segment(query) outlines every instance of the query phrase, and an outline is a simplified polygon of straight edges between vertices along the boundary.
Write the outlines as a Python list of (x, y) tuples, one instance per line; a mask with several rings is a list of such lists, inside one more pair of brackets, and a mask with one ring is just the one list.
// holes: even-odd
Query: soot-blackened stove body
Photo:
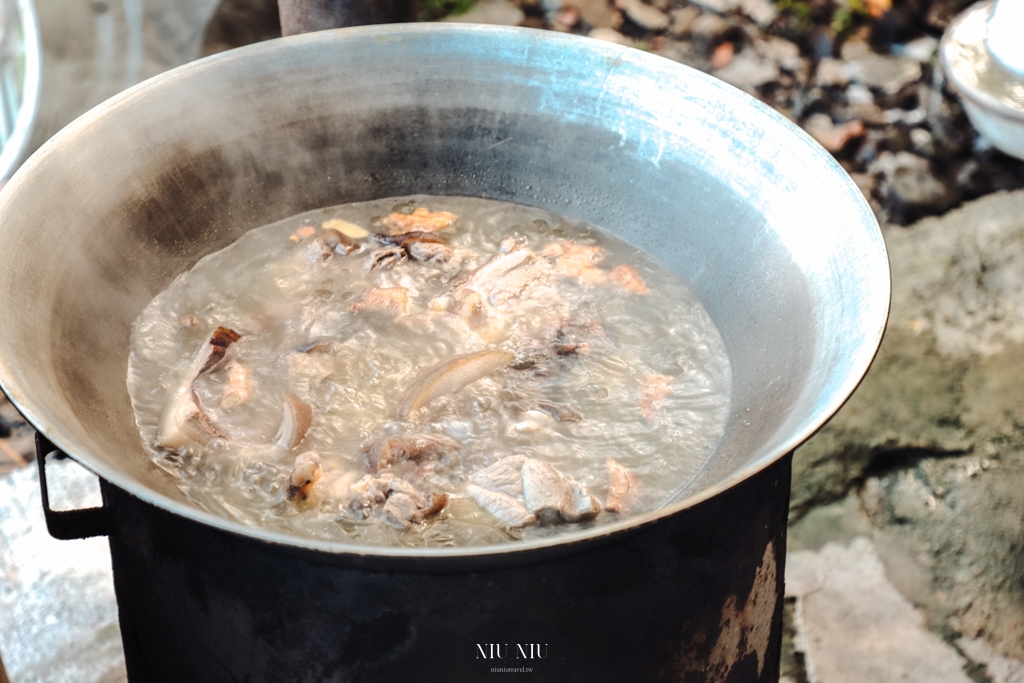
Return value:
[(573, 543), (524, 555), (518, 553), (470, 558), (391, 560), (334, 555), (283, 547), (215, 529), (161, 509), (101, 480), (104, 507), (89, 511), (53, 512), (45, 499), (45, 458), (54, 448), (40, 436), (39, 461), (48, 525), (57, 538), (108, 534), (127, 670), (130, 683), (335, 682), (479, 681), (500, 673), (529, 673), (531, 681), (762, 683), (778, 680), (782, 625), (782, 598), (791, 459), (788, 455), (745, 481), (689, 509), (608, 538)]

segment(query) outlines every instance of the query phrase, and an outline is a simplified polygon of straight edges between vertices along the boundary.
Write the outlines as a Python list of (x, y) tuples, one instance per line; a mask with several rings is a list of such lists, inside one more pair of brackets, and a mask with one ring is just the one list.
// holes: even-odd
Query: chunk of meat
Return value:
[(444, 211), (431, 212), (425, 207), (418, 207), (410, 213), (392, 213), (382, 218), (381, 222), (388, 227), (402, 232), (417, 231), (433, 232), (449, 227), (458, 219), (457, 215)]
[(333, 229), (350, 238), (357, 239), (361, 239), (366, 237), (370, 234), (367, 230), (360, 226), (341, 219), (330, 219), (321, 223), (321, 227), (325, 229)]
[(446, 494), (434, 492), (427, 502), (420, 495), (414, 496), (404, 493), (395, 493), (389, 496), (384, 505), (382, 513), (384, 520), (392, 526), (402, 529), (408, 529), (436, 515), (446, 506), (448, 499)]
[(522, 496), (522, 482), (520, 470), (527, 457), (520, 455), (513, 455), (501, 459), (476, 473), (472, 477), (473, 481), (485, 488), (503, 493), (518, 498)]
[(573, 423), (582, 421), (583, 417), (579, 412), (566, 405), (540, 401), (536, 404), (539, 409), (543, 411), (559, 422), (568, 423)]
[(448, 499), (447, 494), (434, 492), (428, 498), (405, 480), (385, 473), (379, 477), (367, 475), (351, 486), (352, 497), (351, 508), (367, 517), (375, 506), (384, 504), (382, 514), (385, 521), (399, 529), (409, 528), (439, 513), (446, 506)]
[(529, 296), (534, 289), (545, 281), (546, 273), (533, 263), (534, 258), (531, 250), (519, 248), (507, 253), (498, 253), (477, 269), (462, 273), (453, 280), (447, 291), (430, 301), (431, 310), (441, 310), (468, 318), (480, 319), (492, 314), (491, 307), (505, 307), (511, 300)]
[(548, 363), (559, 357), (569, 357), (587, 353), (590, 349), (589, 340), (604, 335), (603, 327), (599, 323), (586, 319), (568, 319), (546, 327), (525, 341), (516, 351), (516, 358), (511, 368), (518, 370), (534, 370), (541, 374), (549, 374), (554, 370)]
[(648, 421), (652, 421), (656, 413), (665, 405), (665, 400), (672, 392), (672, 386), (674, 379), (670, 376), (658, 374), (645, 376), (640, 387), (638, 401), (641, 412)]
[(403, 287), (393, 287), (391, 288), (374, 288), (367, 291), (360, 300), (350, 304), (349, 309), (353, 311), (366, 310), (392, 310), (404, 314), (408, 313), (409, 307), (409, 294), (407, 289)]
[(288, 501), (306, 502), (311, 503), (315, 502), (313, 496), (313, 486), (324, 476), (319, 455), (313, 451), (309, 451), (296, 456), (294, 466), (287, 482), (286, 494)]
[(603, 282), (608, 279), (608, 274), (596, 266), (606, 258), (606, 252), (602, 247), (579, 244), (571, 240), (549, 244), (540, 252), (541, 256), (550, 260), (553, 264), (556, 273), (563, 276), (576, 278), (585, 283), (595, 284)]
[(251, 371), (248, 366), (238, 361), (232, 361), (226, 367), (226, 379), (220, 402), (221, 409), (229, 410), (242, 403), (248, 402), (252, 392), (254, 384)]
[(600, 512), (600, 504), (582, 485), (543, 461), (520, 455), (506, 457), (472, 476), (474, 489), (467, 487), (467, 491), (480, 505), (511, 525), (510, 519), (524, 520), (519, 525), (536, 521), (543, 524), (551, 524), (559, 522), (577, 522), (592, 518)]
[(335, 254), (346, 255), (360, 249), (359, 243), (334, 228), (324, 228), (317, 232), (312, 242), (312, 248), (320, 257), (320, 261), (326, 261)]
[(520, 471), (522, 482), (522, 498), (526, 508), (537, 517), (538, 521), (543, 524), (551, 524), (562, 518), (562, 512), (573, 508), (572, 492), (560, 473), (548, 463), (532, 459), (525, 459)]
[(527, 510), (521, 500), (503, 492), (495, 491), (472, 484), (466, 486), (466, 492), (478, 505), (486, 510), (510, 527), (515, 528), (527, 526), (536, 522), (536, 517)]
[(385, 437), (366, 442), (361, 449), (371, 471), (375, 473), (394, 464), (409, 460), (418, 461), (429, 459), (440, 459), (459, 452), (461, 444), (456, 440), (442, 434), (415, 434), (393, 437)]
[(454, 254), (454, 249), (442, 239), (430, 233), (419, 231), (401, 233), (394, 235), (374, 235), (377, 241), (402, 248), (410, 258), (417, 261), (445, 263), (451, 260)]
[(634, 268), (628, 265), (623, 264), (613, 268), (609, 275), (609, 279), (614, 283), (633, 293), (642, 294), (647, 293), (648, 289), (644, 281)]
[(607, 494), (604, 509), (614, 513), (627, 513), (634, 502), (639, 490), (639, 481), (633, 471), (629, 470), (612, 458), (608, 458), (605, 463), (608, 482), (607, 487)]
[(366, 266), (368, 270), (389, 270), (406, 259), (407, 255), (403, 248), (395, 246), (390, 246), (384, 248), (372, 251)]

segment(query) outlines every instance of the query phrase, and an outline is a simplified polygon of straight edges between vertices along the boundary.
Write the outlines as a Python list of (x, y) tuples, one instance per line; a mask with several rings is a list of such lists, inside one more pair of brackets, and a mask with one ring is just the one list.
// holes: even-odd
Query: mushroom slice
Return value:
[(291, 451), (303, 440), (312, 422), (312, 409), (297, 396), (290, 392), (284, 392), (283, 414), (282, 421), (273, 439), (274, 442), (286, 451)]
[(319, 455), (312, 450), (299, 455), (295, 458), (294, 467), (289, 477), (286, 491), (287, 499), (291, 501), (308, 502), (312, 494), (313, 485), (322, 478), (323, 472)]
[(461, 355), (440, 362), (423, 371), (401, 397), (396, 413), (397, 419), (406, 420), (412, 412), (426, 405), (435, 399), (444, 395), (457, 392), (467, 385), (491, 374), (509, 364), (515, 358), (512, 353), (502, 350), (490, 350)]
[(536, 516), (528, 511), (520, 500), (506, 493), (491, 490), (474, 484), (469, 484), (464, 491), (479, 505), (510, 527), (516, 528), (526, 526), (536, 522)]
[(211, 335), (207, 342), (197, 350), (192, 360), (190, 376), (186, 378), (189, 385), (199, 377), (213, 369), (226, 356), (226, 351), (230, 345), (240, 339), (240, 335), (235, 331), (225, 327), (218, 327)]
[(636, 477), (635, 473), (625, 467), (612, 458), (608, 458), (605, 463), (608, 481), (607, 488), (607, 496), (604, 509), (616, 513), (626, 513), (631, 506), (639, 490), (639, 482)]
[(163, 413), (156, 443), (156, 447), (170, 450), (176, 450), (184, 447), (191, 443), (202, 443), (222, 436), (202, 410), (195, 392), (190, 386), (179, 389), (177, 394), (168, 404)]

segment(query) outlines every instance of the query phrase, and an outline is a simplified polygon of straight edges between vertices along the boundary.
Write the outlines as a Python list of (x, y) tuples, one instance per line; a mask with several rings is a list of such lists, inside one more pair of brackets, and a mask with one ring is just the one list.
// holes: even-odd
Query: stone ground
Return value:
[[(799, 124), (836, 156), (861, 188), (880, 220), (892, 264), (893, 300), (890, 322), (877, 359), (860, 388), (832, 421), (795, 454), (782, 677), (789, 683), (886, 683), (890, 681), (1024, 683), (1024, 189), (1024, 163), (996, 152), (975, 134), (936, 66), (937, 38), (967, 0), (480, 0), (456, 20), (514, 24), (579, 33), (644, 49), (712, 73), (760, 98)], [(74, 2), (40, 2), (49, 73), (37, 143), (82, 111), (128, 84), (200, 55), (274, 36), (279, 29), (269, 0), (143, 0), (141, 34), (130, 31), (130, 1), (92, 4), (91, 19)], [(32, 433), (9, 404), (0, 400), (0, 489), (32, 491)], [(36, 563), (55, 563), (78, 542), (50, 547), (29, 499), (3, 511), (5, 548), (39, 548)], [(38, 674), (41, 663), (11, 648), (25, 641), (9, 635), (18, 618), (0, 626), (0, 651), (9, 660), (12, 683), (59, 679)], [(40, 617), (11, 607), (12, 592), (0, 590), (0, 614), (24, 615), (19, 632), (35, 634)], [(104, 548), (79, 561), (82, 581), (103, 581)], [(115, 661), (76, 678), (62, 674), (59, 681), (113, 681), (120, 675)], [(425, 11), (441, 16), (464, 0), (424, 0)]]

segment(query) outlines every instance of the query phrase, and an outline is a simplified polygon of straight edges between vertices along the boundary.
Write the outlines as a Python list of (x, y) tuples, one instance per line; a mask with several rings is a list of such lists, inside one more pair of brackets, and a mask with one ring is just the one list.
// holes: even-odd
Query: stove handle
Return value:
[(112, 529), (112, 517), (110, 508), (105, 505), (97, 507), (76, 510), (60, 511), (50, 509), (45, 469), (45, 461), (48, 456), (61, 457), (68, 457), (37, 431), (36, 438), (36, 446), (42, 504), (47, 528), (51, 536), (60, 540), (70, 540), (109, 535)]

